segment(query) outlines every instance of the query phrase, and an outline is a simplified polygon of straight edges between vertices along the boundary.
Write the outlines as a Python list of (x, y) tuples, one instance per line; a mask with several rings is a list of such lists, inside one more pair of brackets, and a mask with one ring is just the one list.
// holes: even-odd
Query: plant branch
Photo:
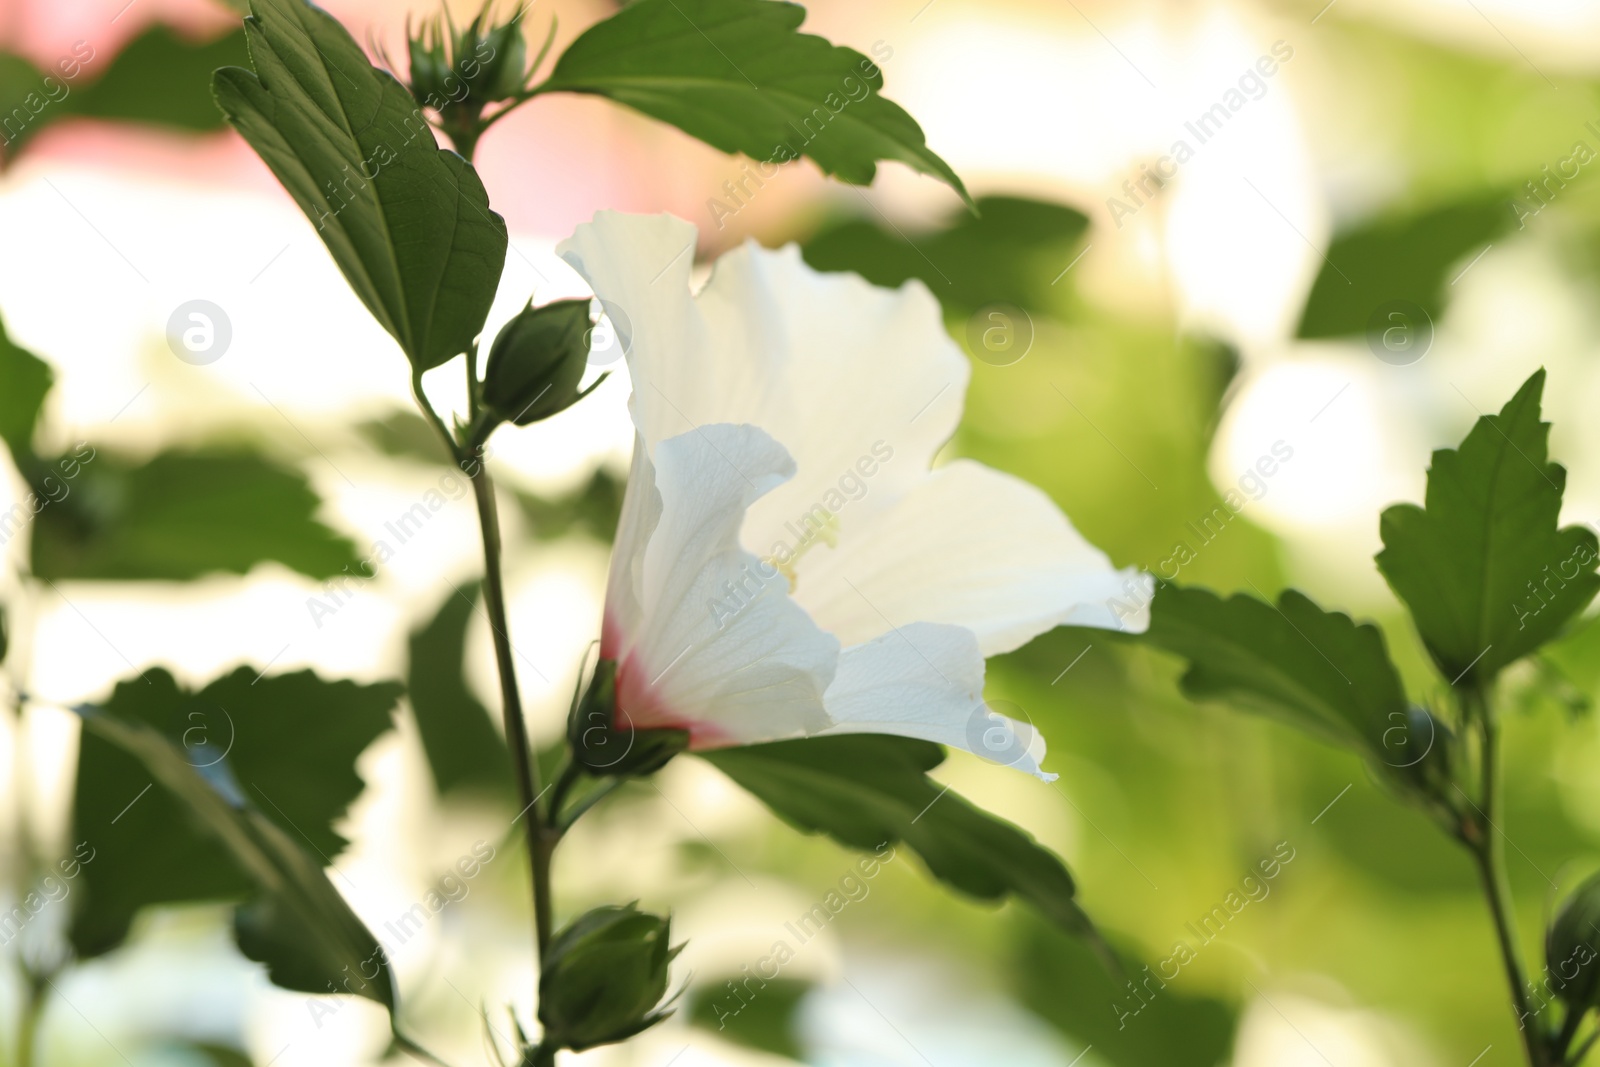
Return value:
[(418, 406), (440, 436), (459, 468), (467, 474), (473, 486), (483, 547), (485, 572), (484, 599), (491, 631), (502, 698), (502, 716), (519, 796), (530, 865), (538, 958), (542, 960), (551, 935), (550, 862), (555, 840), (537, 806), (541, 793), (537, 763), (532, 758), (516, 677), (505, 606), (501, 543), (494, 487), (478, 442), (464, 447), (456, 441), (422, 389), (422, 371), (413, 372), (413, 392)]
[(1480, 803), (1469, 834), (1463, 835), (1476, 863), (1493, 922), (1524, 1050), (1530, 1067), (1560, 1067), (1549, 1062), (1545, 1029), (1534, 1024), (1535, 1012), (1530, 1003), (1515, 931), (1515, 923), (1505, 872), (1504, 851), (1499, 828), (1499, 729), (1485, 693), (1473, 686), (1462, 695), (1463, 710), (1468, 721), (1477, 723), (1481, 742), (1481, 774)]

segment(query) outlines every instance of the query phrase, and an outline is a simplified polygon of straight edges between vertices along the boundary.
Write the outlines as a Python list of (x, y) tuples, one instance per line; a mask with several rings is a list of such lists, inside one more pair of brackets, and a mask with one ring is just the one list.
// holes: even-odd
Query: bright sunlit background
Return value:
[[(863, 191), (790, 165), (748, 196), (729, 197), (748, 165), (600, 100), (546, 97), (493, 129), (478, 168), (512, 236), (491, 331), (523, 305), (586, 292), (553, 247), (598, 208), (672, 212), (699, 225), (705, 261), (744, 240), (802, 243), (812, 263), (888, 281), (924, 277), (965, 345), (1003, 302), (1032, 344), (1018, 362), (976, 359), (964, 426), (949, 448), (1039, 483), (1113, 560), (1224, 590), (1300, 587), (1327, 606), (1380, 620), (1419, 697), (1429, 693), (1421, 653), (1372, 563), (1382, 506), (1420, 498), (1430, 450), (1452, 443), (1542, 364), (1554, 456), (1569, 468), (1566, 521), (1600, 521), (1600, 198), (1578, 146), (1600, 160), (1600, 3), (1562, 0), (1107, 1), (1101, 0), (816, 0), (805, 27), (876, 58), (886, 85), (977, 195), (1039, 202), (970, 219), (948, 188), (891, 164)], [(791, 831), (706, 764), (686, 758), (616, 799), (578, 831), (557, 864), (557, 913), (627, 898), (673, 914), (685, 1011), (636, 1041), (565, 1061), (650, 1067), (803, 1062), (831, 1067), (1077, 1064), (1081, 1067), (1496, 1067), (1519, 1059), (1490, 931), (1467, 861), (1348, 757), (1226, 708), (1191, 706), (1176, 693), (1176, 664), (1080, 633), (1056, 632), (991, 665), (989, 695), (1018, 703), (1049, 738), (1055, 786), (959, 756), (937, 773), (1065, 856), (1088, 910), (1131, 955), (1155, 963), (1266, 857), (1292, 855), (1277, 878), (1140, 1013), (1082, 949), (1015, 904), (998, 911), (949, 896), (904, 851), (791, 966), (774, 1018), (722, 1035), (705, 1006), (850, 870), (850, 853)], [(416, 445), (405, 358), (354, 298), (310, 226), (250, 151), (212, 116), (203, 63), (149, 63), (90, 100), (121, 50), (161, 24), (237, 63), (236, 15), (207, 0), (0, 0), (0, 47), (40, 66), (92, 51), (69, 95), (0, 170), (0, 314), (11, 337), (57, 369), (39, 451), (67, 451), (83, 439), (126, 456), (215, 441), (248, 446), (303, 471), (324, 502), (319, 516), (366, 552), (446, 471)], [(374, 681), (405, 675), (408, 637), (481, 568), (471, 501), (457, 495), (331, 618), (307, 610), (320, 585), (276, 563), (196, 582), (22, 581), (30, 539), (12, 539), (0, 594), (13, 609), (13, 672), (43, 702), (0, 739), (7, 863), (16, 860), (19, 822), (48, 850), (66, 851), (76, 727), (68, 708), (155, 664), (196, 686), (238, 664)], [(403, 714), (359, 763), (369, 787), (353, 809), (334, 881), (373, 930), (404, 912), (479, 839), (499, 849), (468, 892), (395, 953), (408, 1028), (454, 1064), (484, 1064), (534, 998), (524, 859), (506, 837), (510, 802), (437, 800), (413, 722)], [(285, 993), (233, 949), (221, 905), (146, 913), (127, 947), (65, 973), (43, 1023), (40, 1064), (360, 1064), (383, 1057), (387, 1027), (371, 1003)], [(583, 523), (553, 537), (541, 517), (626, 471), (628, 383), (620, 374), (563, 416), (494, 438), (521, 681), (540, 741), (556, 740), (585, 648), (597, 633), (608, 544)], [(1512, 877), (1530, 950), (1558, 893), (1600, 860), (1600, 736), (1595, 717), (1530, 695), (1510, 728)], [(223, 309), (233, 337), (221, 359), (201, 367), (176, 359), (164, 334), (174, 309), (197, 298)], [(431, 8), (377, 0), (329, 0), (357, 37), (402, 53), (405, 20)], [(612, 6), (537, 0), (525, 21), (535, 41), (559, 15), (558, 49)], [(1410, 301), (1415, 344), (1398, 355), (1364, 333), (1387, 299)], [(479, 615), (467, 631), (468, 679), (496, 707), (488, 627)], [(13, 1052), (21, 993), (10, 965), (0, 978), (0, 1064)], [(1195, 529), (1230, 490), (1249, 501), (1210, 541)], [(460, 398), (459, 373), (427, 380), (441, 404)], [(1193, 126), (1221, 102), (1230, 116), (1201, 139)], [(8, 465), (0, 511), (27, 488)], [(1270, 478), (1241, 480), (1267, 455), (1283, 460)]]

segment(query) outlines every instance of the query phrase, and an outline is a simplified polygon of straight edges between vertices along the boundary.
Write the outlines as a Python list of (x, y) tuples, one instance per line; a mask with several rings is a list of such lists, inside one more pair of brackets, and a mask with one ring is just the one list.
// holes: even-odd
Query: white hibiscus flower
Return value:
[(983, 705), (984, 657), (1009, 651), (1059, 624), (1143, 630), (1146, 619), (1117, 618), (1108, 604), (1134, 582), (1148, 595), (1148, 576), (1114, 569), (1037, 487), (968, 460), (930, 466), (958, 425), (970, 371), (968, 361), (945, 332), (938, 303), (918, 281), (890, 291), (846, 273), (823, 274), (806, 267), (794, 245), (773, 252), (750, 243), (722, 257), (698, 296), (689, 289), (696, 229), (680, 219), (605, 211), (558, 248), (609, 308), (628, 353), (636, 444), (609, 576), (600, 658), (617, 663), (617, 722), (640, 729), (686, 728), (693, 750), (842, 732), (894, 733), (962, 748), (1039, 775), (1045, 744), (1032, 727), (995, 715)]

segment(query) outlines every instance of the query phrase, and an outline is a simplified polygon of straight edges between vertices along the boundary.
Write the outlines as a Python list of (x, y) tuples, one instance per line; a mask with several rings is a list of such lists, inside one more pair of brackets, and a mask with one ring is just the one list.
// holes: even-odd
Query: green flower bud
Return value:
[(492, 0), (488, 0), (475, 18), (458, 32), (446, 8), (442, 14), (424, 22), (415, 36), (407, 34), (411, 61), (410, 90), (418, 102), (447, 116), (454, 115), (474, 120), (487, 105), (512, 98), (524, 89), (528, 73), (528, 54), (520, 23), (525, 10), (519, 6), (507, 21), (497, 24), (491, 17)]
[(689, 740), (688, 731), (679, 729), (637, 729), (623, 716), (619, 717), (616, 707), (616, 662), (602, 659), (581, 699), (574, 706), (568, 722), (568, 740), (575, 761), (593, 776), (644, 776), (653, 773), (686, 748)]
[(1547, 979), (1555, 994), (1573, 1011), (1581, 1011), (1591, 1007), (1600, 1007), (1600, 949), (1600, 872), (1581, 884), (1562, 906), (1550, 926), (1546, 939)]
[(408, 40), (410, 65), (409, 78), (409, 88), (417, 102), (431, 106), (436, 106), (446, 99), (446, 80), (449, 73), (450, 63), (443, 44), (425, 23), (423, 33)]
[(602, 906), (586, 913), (555, 934), (545, 955), (540, 982), (538, 1016), (545, 1030), (543, 1045), (579, 1050), (625, 1040), (664, 1019), (671, 1012), (658, 1007), (667, 991), (669, 965), (681, 949), (670, 947), (670, 919), (638, 911), (633, 903), (626, 906)]
[(487, 363), (482, 398), (484, 406), (498, 419), (524, 425), (550, 417), (570, 406), (599, 384), (599, 379), (585, 391), (578, 388), (588, 361), (590, 323), (587, 299), (559, 301), (536, 309), (531, 304), (505, 325), (493, 343)]

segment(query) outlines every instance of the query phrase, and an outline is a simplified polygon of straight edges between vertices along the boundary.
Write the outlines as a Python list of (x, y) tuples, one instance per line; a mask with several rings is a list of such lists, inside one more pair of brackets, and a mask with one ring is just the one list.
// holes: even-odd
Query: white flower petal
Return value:
[[(717, 424), (659, 442), (652, 463), (639, 448), (624, 510), (628, 551), (645, 542), (639, 567), (615, 564), (612, 576), (630, 586), (628, 593), (608, 595), (606, 656), (618, 660), (618, 709), (636, 727), (690, 728), (694, 748), (772, 740), (815, 732), (829, 723), (821, 697), (834, 676), (839, 647), (788, 595), (785, 579), (739, 546), (738, 533), (749, 504), (793, 474), (793, 463), (783, 448), (756, 427)], [(634, 501), (636, 494), (650, 494), (653, 503)]]
[(816, 546), (798, 564), (796, 598), (820, 625), (849, 646), (867, 641), (893, 627), (916, 621), (952, 623), (975, 631), (985, 657), (1011, 650), (1055, 626), (1065, 624), (1142, 631), (1147, 627), (1152, 578), (1131, 570), (1113, 571), (1106, 556), (1083, 538), (1043, 492), (1018, 478), (960, 459), (939, 469), (856, 536), (840, 538), (836, 547)]
[(873, 286), (855, 274), (817, 272), (804, 263), (795, 245), (768, 251), (751, 242), (721, 257), (701, 294), (691, 297), (688, 285), (696, 230), (671, 216), (636, 216), (602, 210), (557, 249), (632, 325), (627, 337), (635, 421), (649, 445), (698, 425), (720, 422), (756, 424), (784, 444), (796, 461), (797, 477), (753, 506), (744, 531), (746, 544), (767, 555), (778, 541), (793, 545), (795, 537), (784, 528), (819, 506), (834, 513), (844, 531), (862, 524), (924, 478), (935, 454), (956, 430), (970, 373), (970, 364), (944, 330), (939, 304), (919, 281), (894, 290)]
[(975, 635), (962, 627), (929, 623), (913, 623), (843, 652), (836, 676), (826, 695), (828, 712), (836, 722), (826, 733), (874, 732), (917, 738), (968, 750), (986, 759), (1022, 770), (1048, 781), (1056, 778), (1039, 769), (1046, 750), (1042, 735), (1029, 724), (1010, 719), (991, 710), (983, 701), (984, 661)]

